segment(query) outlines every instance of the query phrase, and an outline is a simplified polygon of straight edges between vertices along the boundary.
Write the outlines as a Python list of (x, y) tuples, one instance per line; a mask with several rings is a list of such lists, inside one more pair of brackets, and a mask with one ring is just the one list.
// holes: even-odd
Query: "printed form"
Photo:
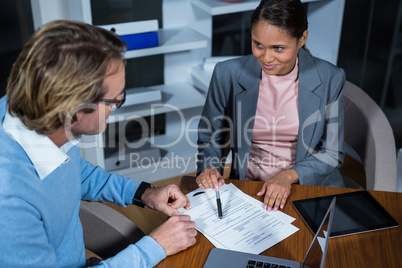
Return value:
[(263, 203), (245, 194), (233, 184), (226, 184), (220, 187), (220, 195), (222, 204), (223, 216), (222, 220), (218, 216), (215, 189), (198, 189), (188, 194), (191, 204), (190, 210), (180, 209), (181, 214), (190, 215), (192, 220), (196, 222), (196, 229), (204, 235), (216, 247), (250, 253), (259, 254), (274, 245), (296, 232), (299, 229), (290, 223), (296, 219), (280, 211), (274, 212), (268, 212), (263, 209)]

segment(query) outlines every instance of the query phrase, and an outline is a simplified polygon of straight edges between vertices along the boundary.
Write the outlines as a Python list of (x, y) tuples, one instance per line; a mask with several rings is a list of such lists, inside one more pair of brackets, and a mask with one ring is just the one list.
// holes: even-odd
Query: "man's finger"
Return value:
[(184, 196), (180, 198), (175, 200), (171, 203), (170, 204), (172, 208), (177, 209), (184, 207), (187, 211), (190, 207), (190, 201), (188, 197), (186, 196)]

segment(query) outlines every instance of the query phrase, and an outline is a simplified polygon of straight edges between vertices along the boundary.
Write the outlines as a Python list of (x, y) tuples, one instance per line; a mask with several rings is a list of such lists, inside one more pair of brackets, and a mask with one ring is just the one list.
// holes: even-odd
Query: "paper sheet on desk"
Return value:
[(211, 189), (204, 190), (200, 188), (188, 194), (191, 204), (190, 210), (181, 210), (181, 214), (186, 214), (191, 216), (192, 220), (196, 222), (196, 229), (202, 233), (215, 247), (257, 254), (262, 252), (296, 232), (299, 229), (291, 224), (295, 219), (284, 213), (279, 211), (275, 212), (268, 212), (263, 209), (263, 203), (245, 194), (232, 184), (226, 184), (220, 187), (220, 195), (222, 204), (223, 216), (222, 220), (218, 217), (217, 210), (215, 190)]

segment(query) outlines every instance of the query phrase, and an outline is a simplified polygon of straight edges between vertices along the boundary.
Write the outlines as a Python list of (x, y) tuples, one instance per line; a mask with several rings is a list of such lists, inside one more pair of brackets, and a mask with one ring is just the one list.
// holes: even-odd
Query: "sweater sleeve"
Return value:
[(115, 256), (101, 262), (97, 267), (132, 267), (134, 268), (153, 267), (166, 257), (165, 253), (163, 249), (154, 239), (149, 236), (145, 236), (139, 241), (135, 244), (131, 245), (124, 250), (119, 253)]
[(124, 207), (128, 204), (132, 204), (132, 200), (139, 184), (132, 179), (126, 178), (117, 174), (107, 172), (101, 167), (95, 166), (83, 159), (81, 159), (81, 189), (82, 199), (90, 201), (104, 201), (111, 202)]

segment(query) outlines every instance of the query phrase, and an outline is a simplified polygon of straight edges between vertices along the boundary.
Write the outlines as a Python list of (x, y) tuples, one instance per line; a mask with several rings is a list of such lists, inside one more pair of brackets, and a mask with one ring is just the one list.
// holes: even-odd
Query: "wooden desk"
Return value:
[[(388, 267), (401, 267), (402, 261), (402, 227), (394, 228), (330, 239), (326, 262), (326, 267), (351, 267), (355, 268), (360, 267), (379, 267), (383, 268)], [(297, 212), (291, 203), (294, 200), (351, 192), (357, 190), (353, 189), (315, 186), (293, 185), (289, 198), (283, 212), (297, 219), (292, 224), (301, 229), (294, 234), (272, 247), (262, 253), (264, 255), (290, 259), (302, 262), (304, 256), (313, 237), (312, 233)], [(198, 232), (196, 244), (186, 250), (167, 258), (157, 265), (157, 267), (203, 267), (210, 251), (214, 246), (200, 233)], [(369, 191), (372, 196), (390, 213), (399, 224), (402, 224), (402, 215), (400, 207), (402, 206), (402, 193), (398, 193), (377, 191)], [(247, 194), (263, 202), (263, 198), (256, 196), (263, 183), (252, 181), (226, 180), (226, 183), (232, 183)], [(183, 177), (180, 184), (180, 188), (185, 194), (197, 188), (194, 177)]]

